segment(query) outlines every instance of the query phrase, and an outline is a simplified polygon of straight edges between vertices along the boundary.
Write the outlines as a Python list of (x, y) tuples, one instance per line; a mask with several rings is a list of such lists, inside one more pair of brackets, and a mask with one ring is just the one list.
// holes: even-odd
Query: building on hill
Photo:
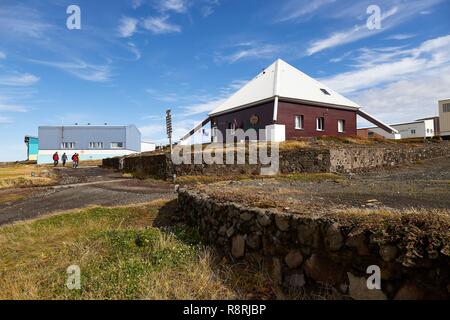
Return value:
[(279, 59), (267, 68), (228, 99), (220, 106), (211, 112), (205, 120), (183, 137), (181, 143), (185, 141), (210, 121), (213, 134), (220, 131), (224, 137), (227, 129), (232, 131), (238, 129), (246, 130), (252, 128), (259, 130), (264, 129), (264, 136), (258, 136), (259, 140), (281, 141), (305, 137), (328, 136), (357, 136), (357, 114), (394, 135), (398, 133), (394, 129), (364, 112), (358, 104), (346, 98), (325, 85), (310, 77), (284, 61)]
[[(401, 139), (418, 138), (431, 138), (437, 135), (438, 129), (436, 129), (436, 121), (436, 117), (431, 117), (429, 118), (419, 119), (415, 121), (406, 123), (392, 124), (391, 127), (396, 129), (399, 133)], [(378, 127), (372, 127), (368, 128), (364, 128), (358, 129), (358, 136), (370, 138), (379, 138), (381, 137), (389, 139), (394, 139), (394, 135), (390, 134)], [(439, 127), (438, 123), (437, 127)]]
[(148, 152), (155, 151), (156, 149), (156, 144), (151, 142), (143, 141), (141, 143), (141, 152)]
[(53, 162), (52, 155), (57, 151), (61, 157), (62, 153), (66, 153), (70, 159), (74, 153), (79, 153), (81, 161), (86, 160), (97, 160), (111, 157), (127, 155), (141, 151), (141, 134), (137, 127), (133, 125), (123, 126), (117, 126), (105, 125), (101, 126), (87, 125), (74, 125), (70, 126), (39, 126), (39, 141), (38, 164)]
[(27, 161), (37, 161), (39, 148), (39, 141), (38, 137), (30, 136), (25, 136), (24, 141), (24, 142), (27, 146)]
[(445, 139), (450, 139), (450, 99), (446, 99), (448, 100), (443, 100), (439, 101), (439, 126), (440, 126), (439, 130), (440, 136), (444, 138)]

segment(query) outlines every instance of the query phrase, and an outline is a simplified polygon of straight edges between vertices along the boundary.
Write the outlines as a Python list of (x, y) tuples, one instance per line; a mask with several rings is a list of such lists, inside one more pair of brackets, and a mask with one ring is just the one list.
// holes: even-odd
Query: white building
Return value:
[(450, 99), (446, 99), (448, 100), (443, 100), (439, 101), (439, 119), (440, 131), (440, 135), (445, 138), (450, 138)]
[(392, 124), (391, 127), (395, 129), (399, 132), (400, 137), (396, 137), (392, 134), (387, 133), (386, 131), (382, 129), (377, 127), (365, 128), (360, 130), (368, 130), (368, 138), (372, 137), (376, 135), (382, 136), (388, 139), (392, 139), (425, 138), (433, 138), (436, 134), (435, 122), (433, 118), (428, 118), (426, 119), (422, 119), (407, 123)]
[(40, 164), (53, 162), (52, 157), (55, 152), (58, 152), (60, 158), (65, 152), (70, 160), (74, 153), (78, 153), (81, 160), (97, 160), (111, 157), (127, 155), (141, 151), (141, 133), (134, 125), (122, 126), (115, 126), (105, 125), (101, 126), (87, 125), (74, 125), (70, 126), (39, 126), (39, 142), (38, 163)]
[(148, 152), (155, 151), (156, 149), (156, 144), (154, 143), (143, 141), (141, 143), (141, 152)]

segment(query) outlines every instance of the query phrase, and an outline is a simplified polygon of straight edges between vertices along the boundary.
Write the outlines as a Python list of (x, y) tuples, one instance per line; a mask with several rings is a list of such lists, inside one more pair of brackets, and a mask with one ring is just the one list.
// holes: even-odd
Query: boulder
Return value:
[(275, 222), (277, 226), (280, 231), (287, 231), (289, 228), (289, 220), (291, 218), (287, 215), (281, 214), (277, 214), (275, 217)]
[(304, 269), (306, 276), (316, 281), (324, 284), (333, 285), (339, 283), (342, 277), (339, 272), (341, 268), (329, 259), (323, 256), (317, 254), (313, 254), (304, 264)]
[(391, 262), (391, 261), (395, 260), (398, 255), (398, 249), (396, 246), (392, 245), (384, 245), (386, 246), (381, 246), (379, 253), (383, 260), (387, 262)]
[(303, 261), (303, 257), (300, 251), (294, 250), (292, 250), (286, 255), (285, 260), (285, 261), (287, 265), (290, 269), (294, 269), (299, 267)]

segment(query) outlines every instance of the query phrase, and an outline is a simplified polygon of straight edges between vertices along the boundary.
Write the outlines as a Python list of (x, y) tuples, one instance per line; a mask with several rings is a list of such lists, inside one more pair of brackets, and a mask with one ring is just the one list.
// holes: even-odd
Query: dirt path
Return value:
[(55, 169), (60, 178), (60, 184), (54, 187), (32, 188), (25, 190), (5, 190), (4, 193), (11, 193), (16, 192), (27, 195), (23, 199), (10, 203), (0, 203), (0, 225), (6, 224), (22, 220), (32, 219), (42, 215), (63, 211), (82, 208), (95, 205), (104, 206), (114, 206), (143, 203), (158, 199), (173, 199), (175, 195), (170, 184), (163, 182), (157, 183), (132, 179), (124, 179), (120, 173), (96, 167), (88, 167), (75, 169)]
[(328, 211), (339, 208), (384, 208), (405, 209), (409, 208), (450, 209), (450, 157), (420, 162), (416, 164), (390, 169), (381, 169), (372, 172), (346, 176), (341, 176), (336, 179), (328, 179), (306, 182), (293, 179), (271, 179), (225, 182), (213, 184), (203, 187), (203, 191), (225, 200), (241, 202), (253, 206), (277, 207), (305, 213)]

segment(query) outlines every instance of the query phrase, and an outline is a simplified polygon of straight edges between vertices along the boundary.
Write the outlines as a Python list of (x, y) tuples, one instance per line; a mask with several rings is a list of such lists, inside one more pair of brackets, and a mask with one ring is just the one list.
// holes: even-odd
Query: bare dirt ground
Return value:
[(382, 208), (405, 209), (409, 208), (450, 209), (450, 157), (425, 161), (412, 165), (389, 169), (381, 169), (374, 172), (350, 175), (338, 175), (312, 181), (305, 181), (304, 177), (287, 177), (268, 178), (261, 180), (253, 180), (222, 182), (199, 187), (202, 191), (227, 201), (236, 201), (252, 206), (281, 208), (286, 211), (304, 213), (315, 213), (332, 209), (359, 208)]
[(144, 181), (123, 177), (121, 173), (97, 167), (81, 167), (77, 169), (65, 168), (57, 168), (53, 170), (58, 176), (58, 185), (49, 187), (27, 188), (0, 190), (0, 198), (11, 199), (13, 200), (0, 202), (0, 225), (6, 224), (22, 220), (32, 219), (47, 214), (92, 206), (104, 206), (109, 207), (143, 203), (158, 199), (171, 199), (175, 198), (172, 185), (164, 182)]

